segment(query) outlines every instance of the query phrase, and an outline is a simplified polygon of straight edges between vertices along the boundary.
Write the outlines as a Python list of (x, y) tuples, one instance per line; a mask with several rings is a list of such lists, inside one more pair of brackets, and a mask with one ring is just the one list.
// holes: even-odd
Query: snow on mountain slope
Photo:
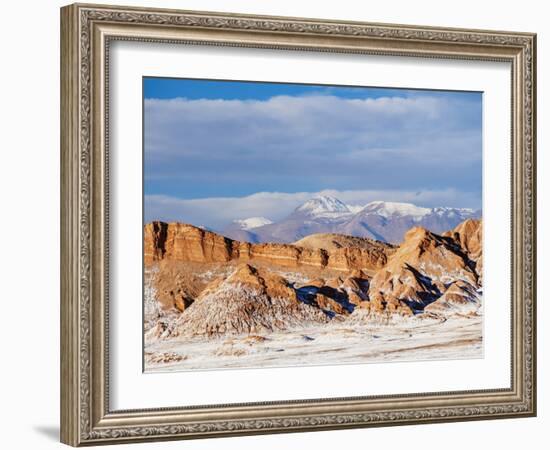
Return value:
[(423, 208), (410, 204), (383, 202), (376, 202), (369, 204), (361, 211), (339, 226), (336, 232), (361, 237), (367, 237), (394, 243), (400, 243), (406, 231), (415, 226), (420, 226), (436, 233), (442, 233), (455, 227), (466, 219), (481, 217), (481, 212), (469, 209), (449, 208)]
[(388, 218), (394, 216), (402, 217), (403, 216), (422, 217), (431, 213), (433, 209), (420, 207), (410, 203), (387, 202), (379, 201), (374, 201), (365, 206), (362, 211), (382, 216)]
[(351, 212), (355, 214), (364, 209), (365, 206), (363, 205), (348, 205), (350, 204), (346, 205), (350, 211)]
[(351, 212), (347, 205), (334, 197), (326, 196), (318, 196), (309, 200), (302, 205), (295, 209), (294, 213), (300, 213), (312, 216), (320, 216), (328, 214), (348, 214)]
[(436, 207), (431, 210), (432, 213), (441, 216), (453, 217), (458, 216), (473, 216), (477, 213), (474, 209), (468, 208), (458, 208), (440, 207)]
[(240, 227), (238, 228), (245, 230), (249, 230), (273, 223), (272, 221), (264, 217), (250, 217), (252, 218), (234, 220), (236, 221), (232, 222)]
[(481, 218), (481, 212), (466, 208), (453, 208), (447, 207), (427, 208), (408, 203), (373, 201), (364, 206), (347, 205), (338, 199), (330, 196), (317, 196), (307, 201), (282, 220), (272, 223), (261, 224), (261, 218), (253, 218), (234, 222), (224, 231), (224, 235), (236, 239), (255, 243), (268, 242), (291, 243), (315, 233), (336, 233), (379, 240), (394, 243), (401, 242), (405, 232), (414, 226), (420, 226), (436, 233), (441, 233), (452, 229), (467, 218)]

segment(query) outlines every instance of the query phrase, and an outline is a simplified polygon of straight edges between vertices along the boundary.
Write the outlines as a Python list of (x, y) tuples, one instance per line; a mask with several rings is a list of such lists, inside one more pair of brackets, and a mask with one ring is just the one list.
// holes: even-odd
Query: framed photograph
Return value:
[(62, 318), (61, 341), (61, 441), (74, 446), (98, 444), (532, 416), (536, 414), (535, 279), (535, 142), (536, 35), (529, 33), (459, 29), (74, 4), (61, 9)]

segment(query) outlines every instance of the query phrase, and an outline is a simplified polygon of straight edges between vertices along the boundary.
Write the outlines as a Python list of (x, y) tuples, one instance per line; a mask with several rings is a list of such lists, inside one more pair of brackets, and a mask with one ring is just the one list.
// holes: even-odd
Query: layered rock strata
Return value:
[(342, 320), (358, 321), (392, 317), (441, 317), (478, 315), (481, 305), (482, 277), (482, 221), (467, 220), (451, 231), (438, 235), (420, 227), (410, 228), (399, 247), (372, 240), (342, 235), (320, 234), (309, 236), (293, 244), (252, 244), (231, 240), (215, 233), (186, 224), (154, 222), (145, 227), (144, 239), (146, 268), (154, 279), (155, 298), (162, 309), (172, 313), (160, 313), (157, 326), (151, 329), (150, 336), (165, 337), (200, 335), (210, 337), (228, 334), (253, 334)]
[(385, 265), (388, 257), (394, 250), (394, 246), (368, 239), (362, 239), (364, 246), (349, 246), (330, 249), (305, 247), (300, 245), (271, 243), (253, 244), (233, 240), (220, 235), (188, 224), (176, 223), (153, 222), (146, 225), (144, 231), (144, 261), (146, 265), (161, 261), (169, 261), (211, 263), (260, 261), (280, 266), (295, 268), (302, 266), (343, 271), (350, 271), (356, 269), (377, 270)]

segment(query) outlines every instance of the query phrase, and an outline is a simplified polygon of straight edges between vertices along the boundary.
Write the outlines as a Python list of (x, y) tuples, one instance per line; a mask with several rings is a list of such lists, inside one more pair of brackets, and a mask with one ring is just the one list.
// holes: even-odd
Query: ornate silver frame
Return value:
[[(528, 33), (439, 28), (306, 19), (75, 4), (61, 9), (61, 311), (61, 441), (74, 446), (154, 440), (321, 430), (343, 428), (532, 416), (536, 415), (536, 347), (535, 322), (536, 250), (535, 133), (536, 35)], [(130, 40), (313, 51), (413, 56), (418, 57), (508, 61), (512, 68), (512, 317), (512, 382), (509, 389), (312, 400), (147, 410), (110, 411), (108, 394), (107, 271), (108, 149), (107, 71), (110, 41)]]

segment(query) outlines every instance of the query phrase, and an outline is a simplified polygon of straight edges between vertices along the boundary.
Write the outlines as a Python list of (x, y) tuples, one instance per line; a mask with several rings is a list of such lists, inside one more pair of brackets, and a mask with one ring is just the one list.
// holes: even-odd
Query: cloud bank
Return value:
[(316, 193), (329, 193), (348, 203), (363, 204), (373, 200), (407, 201), (426, 206), (481, 207), (481, 171), (482, 163), (481, 100), (480, 95), (415, 91), (414, 95), (371, 98), (338, 97), (329, 91), (328, 95), (277, 96), (264, 100), (184, 99), (146, 99), (144, 105), (144, 145), (145, 219), (179, 220), (215, 228), (235, 219), (257, 216), (278, 220)]

